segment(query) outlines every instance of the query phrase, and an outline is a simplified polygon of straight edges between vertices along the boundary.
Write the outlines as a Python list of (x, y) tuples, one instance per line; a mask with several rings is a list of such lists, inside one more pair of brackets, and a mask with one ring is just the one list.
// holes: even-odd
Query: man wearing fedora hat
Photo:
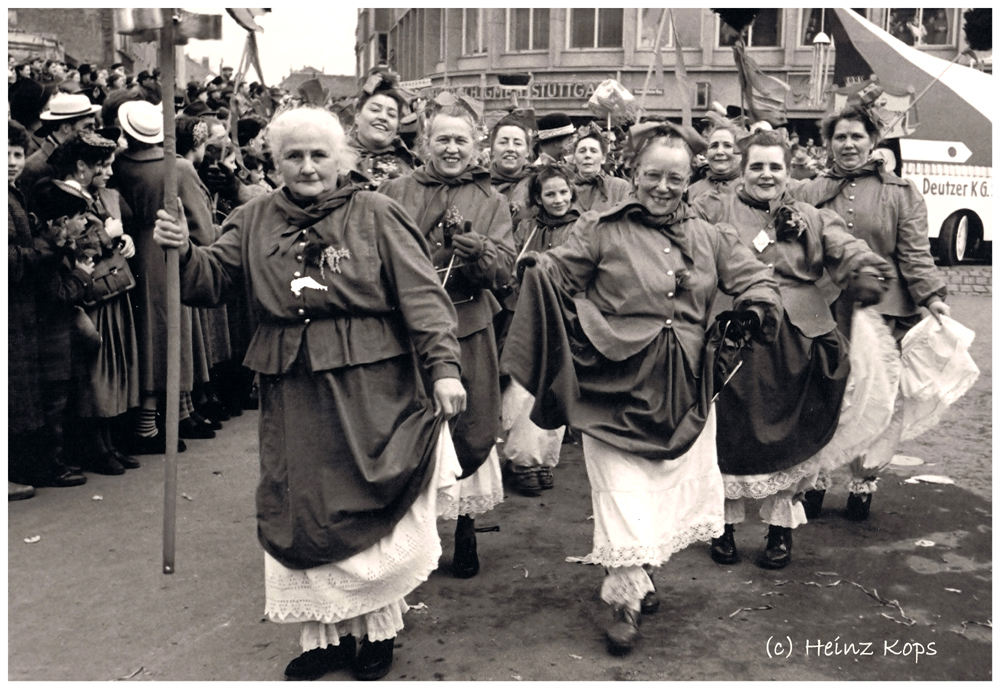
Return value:
[(564, 157), (569, 153), (568, 146), (572, 141), (576, 130), (569, 116), (564, 113), (557, 112), (547, 114), (537, 120), (538, 129), (536, 145), (538, 155), (535, 165), (538, 167), (563, 161)]
[(31, 196), (34, 186), (40, 179), (53, 176), (54, 170), (48, 162), (49, 157), (58, 145), (69, 139), (77, 132), (84, 129), (96, 129), (96, 114), (100, 109), (100, 105), (94, 105), (86, 95), (58, 93), (48, 102), (48, 109), (41, 113), (40, 118), (42, 125), (34, 134), (38, 137), (44, 137), (40, 148), (28, 158), (20, 177), (21, 190), (27, 200), (30, 211), (32, 204)]

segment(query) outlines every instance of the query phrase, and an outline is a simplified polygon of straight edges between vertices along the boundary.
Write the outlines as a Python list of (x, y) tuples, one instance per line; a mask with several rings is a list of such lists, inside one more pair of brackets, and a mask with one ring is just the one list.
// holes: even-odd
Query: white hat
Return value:
[(151, 144), (161, 143), (164, 139), (162, 105), (156, 106), (144, 100), (123, 102), (118, 111), (118, 119), (125, 132), (138, 141)]
[(52, 121), (74, 119), (93, 115), (101, 109), (101, 105), (94, 105), (86, 95), (57, 92), (48, 103), (48, 109), (40, 114), (40, 120), (45, 121)]

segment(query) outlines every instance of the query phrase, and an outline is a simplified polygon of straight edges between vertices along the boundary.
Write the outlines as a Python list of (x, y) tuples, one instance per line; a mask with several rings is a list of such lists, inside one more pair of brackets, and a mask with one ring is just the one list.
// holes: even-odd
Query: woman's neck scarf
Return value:
[(881, 175), (882, 169), (882, 160), (870, 160), (857, 168), (849, 170), (845, 169), (835, 162), (831, 168), (824, 173), (824, 177), (835, 180), (836, 184), (818, 199), (814, 205), (819, 208), (837, 197), (850, 182), (859, 178)]
[(527, 164), (523, 165), (518, 172), (511, 174), (500, 169), (497, 165), (496, 161), (493, 161), (489, 170), (493, 185), (503, 192), (511, 186), (516, 184), (530, 174), (530, 170)]
[(739, 167), (737, 167), (729, 173), (716, 173), (710, 170), (707, 175), (707, 179), (712, 183), (719, 184), (730, 182), (740, 177), (741, 173)]
[(291, 249), (302, 230), (310, 228), (322, 221), (335, 210), (348, 203), (356, 192), (362, 189), (356, 172), (341, 178), (336, 189), (329, 190), (304, 204), (292, 198), (286, 186), (274, 194), (277, 210), (288, 225), (280, 231), (280, 237), (269, 254), (273, 254), (280, 249), (283, 255)]
[[(772, 204), (767, 201), (763, 201), (756, 199), (749, 195), (744, 186), (741, 183), (736, 190), (736, 195), (739, 200), (746, 205), (755, 209), (770, 213)], [(784, 196), (784, 191), (782, 197)]]
[(441, 221), (451, 205), (451, 191), (468, 184), (472, 184), (480, 188), (487, 197), (491, 190), (491, 174), (484, 168), (473, 165), (468, 167), (458, 175), (453, 177), (443, 176), (431, 162), (416, 169), (412, 174), (413, 180), (434, 191), (425, 207), (416, 211), (414, 219), (425, 235), (429, 234), (437, 224)]
[(571, 207), (563, 216), (553, 216), (542, 206), (540, 206), (535, 217), (536, 222), (543, 227), (552, 228), (557, 228), (574, 222), (580, 218), (580, 211)]

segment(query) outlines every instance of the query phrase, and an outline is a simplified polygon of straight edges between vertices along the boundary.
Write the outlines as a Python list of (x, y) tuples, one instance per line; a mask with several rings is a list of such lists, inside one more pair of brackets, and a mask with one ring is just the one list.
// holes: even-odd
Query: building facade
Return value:
[[(511, 104), (511, 92), (500, 85), (498, 74), (528, 73), (532, 81), (518, 102), (532, 106), (538, 114), (560, 110), (579, 120), (592, 116), (586, 105), (596, 86), (605, 79), (614, 78), (633, 94), (651, 114), (680, 118), (686, 97), (695, 118), (702, 116), (714, 100), (725, 106), (740, 105), (740, 92), (733, 54), (734, 33), (711, 9), (607, 8), (578, 9), (564, 8), (477, 8), (359, 9), (356, 52), (358, 75), (384, 63), (418, 85), (459, 90), (484, 101), (487, 112)], [(790, 127), (809, 137), (827, 105), (810, 98), (811, 75), (815, 75), (813, 38), (826, 27), (829, 10), (804, 8), (770, 8), (760, 10), (746, 37), (749, 54), (765, 72), (790, 84), (786, 100)], [(877, 8), (855, 10), (889, 33), (937, 57), (949, 60), (965, 49), (961, 9)], [(649, 78), (661, 17), (666, 10), (661, 37), (662, 78), (655, 69)], [(679, 58), (691, 84), (687, 92), (678, 87)]]

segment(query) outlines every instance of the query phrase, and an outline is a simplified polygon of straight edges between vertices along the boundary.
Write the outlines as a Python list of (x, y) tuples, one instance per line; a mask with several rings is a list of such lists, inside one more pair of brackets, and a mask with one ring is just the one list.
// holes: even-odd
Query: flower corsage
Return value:
[(808, 228), (808, 223), (805, 217), (791, 206), (787, 205), (782, 205), (777, 210), (775, 214), (775, 224), (776, 236), (778, 241), (789, 241), (798, 240)]

